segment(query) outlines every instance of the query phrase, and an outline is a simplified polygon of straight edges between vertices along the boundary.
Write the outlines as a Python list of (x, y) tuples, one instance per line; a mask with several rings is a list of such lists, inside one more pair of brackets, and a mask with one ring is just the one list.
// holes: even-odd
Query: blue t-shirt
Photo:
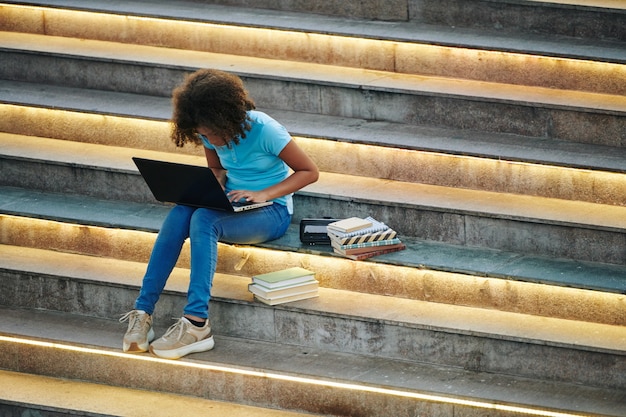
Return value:
[[(227, 170), (226, 191), (237, 190), (245, 190), (258, 191), (279, 183), (289, 176), (289, 168), (278, 155), (290, 141), (291, 137), (285, 128), (275, 120), (264, 113), (252, 110), (248, 112), (251, 128), (246, 134), (246, 138), (240, 140), (239, 144), (228, 146), (214, 146), (204, 136), (200, 136), (205, 147), (216, 151), (223, 168)], [(286, 205), (290, 214), (293, 214), (292, 193), (272, 200), (276, 203)]]

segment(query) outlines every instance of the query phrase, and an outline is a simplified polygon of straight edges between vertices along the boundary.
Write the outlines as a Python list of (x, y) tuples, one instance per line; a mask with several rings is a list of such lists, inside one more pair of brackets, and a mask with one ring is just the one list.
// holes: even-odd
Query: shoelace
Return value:
[(185, 332), (187, 331), (188, 324), (183, 321), (182, 319), (178, 319), (178, 321), (169, 327), (167, 331), (165, 333), (162, 338), (166, 339), (167, 338), (173, 333), (175, 333), (178, 329), (178, 334), (175, 340), (180, 340)]
[(129, 312), (123, 315), (119, 320), (121, 322), (129, 321), (129, 330), (132, 331), (136, 331), (140, 330), (142, 326), (142, 322), (139, 318), (139, 314), (138, 314), (134, 311), (129, 311)]

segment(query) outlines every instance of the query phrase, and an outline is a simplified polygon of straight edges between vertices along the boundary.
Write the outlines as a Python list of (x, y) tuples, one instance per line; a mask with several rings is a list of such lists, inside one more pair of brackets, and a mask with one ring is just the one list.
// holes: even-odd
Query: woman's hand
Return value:
[(231, 202), (238, 202), (242, 201), (247, 202), (252, 202), (256, 203), (265, 202), (268, 200), (267, 194), (263, 191), (236, 190), (231, 190), (227, 195)]
[[(279, 156), (294, 172), (284, 180), (279, 183), (265, 189), (257, 191), (241, 190), (233, 190), (228, 193), (228, 197), (231, 202), (239, 201), (256, 202), (265, 202), (297, 191), (307, 185), (317, 181), (319, 174), (317, 166), (303, 150), (292, 140), (291, 140), (280, 153)], [(226, 172), (222, 166), (216, 151), (205, 147), (205, 153), (208, 165), (213, 171), (224, 189), (226, 178)]]

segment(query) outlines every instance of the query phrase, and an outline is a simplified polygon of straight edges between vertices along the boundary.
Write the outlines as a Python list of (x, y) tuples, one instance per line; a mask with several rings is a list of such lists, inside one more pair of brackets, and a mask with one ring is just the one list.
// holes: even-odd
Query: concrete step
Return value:
[[(298, 224), (293, 224), (283, 238), (253, 246), (219, 244), (218, 273), (251, 276), (293, 266), (302, 266), (315, 270), (321, 287), (416, 300), (613, 325), (626, 325), (624, 302), (626, 267), (622, 266), (525, 255), (518, 253), (444, 244), (401, 236), (407, 250), (358, 262), (345, 259), (334, 254), (328, 245), (311, 246), (300, 244)], [(3, 230), (1, 244), (27, 248), (44, 249), (137, 262), (147, 262), (158, 230), (169, 208), (160, 205), (105, 201), (78, 195), (44, 193), (2, 186), (0, 190), (0, 225)], [(177, 266), (189, 269), (189, 247), (185, 245)]]
[[(626, 196), (616, 191), (626, 187), (626, 149), (503, 135), (472, 134), (440, 129), (422, 129), (402, 124), (383, 123), (379, 125), (356, 119), (347, 119), (285, 111), (270, 113), (286, 125), (298, 142), (317, 163), (322, 171), (443, 186), (538, 196), (616, 205), (626, 205)], [(176, 150), (169, 137), (170, 99), (164, 98), (58, 87), (29, 83), (0, 81), (0, 100), (14, 105), (0, 105), (0, 128), (2, 132), (116, 146), (200, 155), (199, 149), (191, 147)]]
[[(337, 257), (327, 249), (300, 247), (294, 227), (283, 239), (255, 247), (220, 245), (220, 262), (211, 313), (218, 339), (218, 349), (177, 362), (161, 361), (147, 355), (123, 355), (118, 348), (124, 329), (114, 319), (131, 307), (164, 206), (153, 204), (144, 187), (140, 204), (127, 201), (122, 189), (141, 190), (141, 180), (128, 160), (131, 152), (202, 164), (194, 152), (174, 155), (169, 149), (137, 149), (53, 139), (23, 131), (2, 143), (1, 184), (32, 188), (1, 187), (0, 295), (0, 352), (0, 368), (146, 390), (162, 391), (233, 403), (333, 415), (367, 415), (468, 414), (623, 415), (626, 361), (623, 299), (624, 207), (468, 190), (376, 178), (327, 171), (319, 183), (298, 193), (296, 223), (301, 217), (337, 216), (353, 206), (355, 215), (372, 214), (394, 226), (415, 218), (405, 231), (411, 250), (368, 262), (353, 262)], [(1, 38), (0, 78), (167, 97), (183, 74), (209, 62), (242, 75), (261, 106), (295, 116), (309, 112), (314, 118), (302, 123), (309, 128), (322, 120), (358, 120), (394, 125), (403, 123), (424, 132), (458, 129), (492, 132), (501, 138), (515, 134), (604, 146), (624, 146), (624, 94), (586, 93), (471, 81), (430, 76), (394, 74), (387, 68), (362, 69), (116, 43), (3, 32)], [(320, 271), (321, 298), (272, 308), (254, 302), (246, 287), (251, 273), (297, 264)], [(161, 333), (184, 304), (187, 277), (185, 252), (155, 315)], [(601, 57), (617, 51), (617, 61), (609, 58), (606, 74), (592, 63), (583, 63), (585, 77), (608, 79), (622, 70), (619, 43), (601, 42)], [(138, 127), (137, 121), (89, 111), (82, 116), (121, 130)], [(424, 269), (423, 259), (432, 264), (453, 253), (464, 254), (438, 269)], [(163, 136), (161, 117), (145, 121), (145, 132)], [(312, 149), (326, 137), (297, 138)], [(45, 17), (52, 32), (59, 13), (48, 10)], [(570, 260), (527, 256), (523, 252), (554, 256), (571, 256)], [(489, 64), (473, 69), (490, 81)], [(424, 240), (420, 238), (470, 245), (463, 248)], [(453, 49), (437, 49), (431, 64)], [(491, 251), (485, 247), (508, 249), (513, 244), (519, 252)], [(342, 137), (352, 150), (361, 145)], [(615, 264), (581, 262), (581, 258)], [(37, 112), (23, 106), (17, 113)], [(492, 122), (495, 112), (507, 116)], [(624, 172), (612, 169), (618, 179)]]
[[(216, 2), (147, 0), (119, 3), (92, 1), (87, 4), (71, 0), (25, 1), (20, 5), (31, 5), (20, 10), (9, 4), (5, 4), (3, 12), (13, 23), (4, 25), (12, 30), (41, 33), (40, 16), (33, 14), (33, 10), (58, 9), (60, 13), (49, 13), (50, 18), (78, 11), (89, 13), (113, 14), (256, 28), (356, 37), (366, 39), (395, 40), (416, 43), (508, 52), (515, 52), (558, 57), (579, 58), (612, 62), (623, 62), (625, 57), (619, 52), (620, 44), (626, 40), (623, 33), (624, 6), (617, 0), (580, 0), (551, 2), (526, 0), (514, 1), (473, 0), (462, 2), (463, 18), (473, 19), (471, 24), (445, 22), (433, 13), (420, 13), (420, 5), (410, 4), (415, 21), (404, 19), (384, 22), (380, 15), (371, 17), (332, 15), (332, 4), (325, 2), (321, 13), (311, 13), (306, 10), (294, 11), (266, 7), (260, 2), (246, 4), (228, 0), (229, 4)], [(525, 3), (526, 21), (546, 19), (544, 12), (558, 14), (559, 20), (566, 20), (567, 9), (587, 16), (566, 22), (578, 28), (565, 34), (557, 28), (561, 22), (551, 23), (547, 30), (534, 30), (522, 27), (524, 22), (517, 13), (519, 27), (498, 28), (486, 22), (495, 16), (484, 10), (486, 3), (500, 8), (499, 18), (509, 18), (516, 7), (515, 3)], [(444, 4), (432, 2), (429, 7), (437, 6), (449, 13), (458, 13), (460, 2), (451, 0)], [(74, 27), (76, 31), (89, 34), (100, 30), (95, 28), (90, 32), (83, 28)], [(341, 2), (342, 6), (362, 5), (367, 2)], [(54, 25), (46, 30), (67, 30)], [(612, 31), (614, 35), (602, 36), (601, 30), (607, 34)], [(597, 26), (592, 30), (585, 30), (591, 26)], [(398, 12), (409, 11), (406, 7)], [(598, 25), (600, 19), (606, 20)]]
[(210, 400), (199, 397), (138, 389), (133, 389), (108, 385), (19, 372), (0, 371), (0, 383), (4, 389), (0, 393), (0, 415), (5, 417), (20, 416), (30, 416), (47, 417), (70, 416), (145, 417), (171, 417), (185, 410), (185, 414), (202, 417), (220, 415), (238, 417), (303, 417), (313, 415), (309, 413), (299, 413)]
[(335, 1), (331, 2), (275, 2), (267, 0), (251, 2), (247, 0), (213, 0), (202, 2), (204, 7), (212, 7), (216, 4), (243, 8), (252, 7), (261, 9), (256, 13), (270, 13), (275, 10), (282, 15), (290, 12), (315, 13), (329, 17), (340, 17), (373, 21), (401, 22), (408, 21), (418, 29), (426, 25), (443, 25), (457, 29), (464, 28), (475, 28), (495, 34), (508, 33), (532, 33), (569, 36), (592, 39), (626, 39), (624, 32), (624, 4), (619, 0), (561, 0), (552, 2), (520, 0), (512, 1), (490, 0), (422, 0), (418, 1), (402, 0)]
[(233, 72), (242, 76), (248, 88), (260, 107), (334, 116), (491, 132), (509, 133), (537, 137), (616, 146), (622, 146), (625, 127), (626, 96), (549, 89), (545, 88), (405, 74), (397, 74), (381, 71), (292, 62), (153, 47), (4, 32), (1, 38), (1, 55), (0, 78), (15, 81), (25, 81), (85, 88), (119, 91), (169, 97), (174, 86), (179, 83), (185, 73), (211, 62), (212, 67)]
[[(211, 307), (212, 325), (216, 335), (271, 344), (278, 350), (289, 346), (338, 354), (415, 364), (450, 367), (475, 372), (527, 378), (621, 391), (622, 397), (625, 386), (626, 352), (623, 347), (626, 336), (626, 327), (527, 315), (322, 288), (318, 298), (272, 307), (254, 301), (247, 288), (250, 277), (216, 274)], [(28, 312), (54, 310), (64, 317), (66, 313), (95, 318), (114, 319), (130, 309), (138, 291), (145, 264), (133, 262), (24, 248), (2, 246), (2, 307), (12, 309), (24, 309)], [(186, 301), (188, 270), (177, 268), (170, 278), (153, 317), (160, 333), (171, 324), (171, 318), (179, 315)], [(67, 340), (73, 326), (51, 328), (43, 333), (40, 329), (49, 325), (37, 324), (23, 326), (24, 322), (8, 314), (2, 325), (4, 334)], [(116, 330), (89, 335), (90, 340), (108, 338), (106, 344), (82, 341), (86, 344), (119, 348), (125, 325), (116, 324)], [(244, 356), (234, 355), (236, 365), (249, 366)], [(32, 367), (17, 369), (13, 363), (2, 368), (31, 373)], [(1, 355), (7, 363), (15, 360), (15, 355)], [(291, 373), (297, 375), (308, 374), (301, 369), (292, 368)], [(257, 360), (265, 356), (260, 354), (250, 360)], [(77, 372), (90, 373), (88, 367)], [(209, 353), (196, 356), (210, 358)]]
[[(322, 173), (320, 180), (297, 193), (294, 223), (305, 217), (344, 217), (347, 209), (355, 216), (372, 215), (396, 229), (401, 235), (450, 243), (588, 261), (624, 264), (626, 249), (624, 207), (510, 194), (461, 189), (332, 173)], [(98, 198), (148, 203), (155, 200), (130, 159), (136, 156), (204, 165), (202, 157), (33, 137), (17, 140), (15, 136), (1, 134), (2, 171), (0, 185), (54, 192), (89, 195)]]
[[(508, 417), (520, 414), (569, 417), (582, 416), (619, 416), (624, 406), (623, 393), (616, 390), (594, 388), (576, 384), (554, 383), (403, 361), (386, 360), (366, 355), (349, 355), (276, 343), (259, 342), (217, 335), (215, 350), (193, 355), (179, 361), (163, 361), (149, 355), (123, 355), (118, 345), (125, 329), (114, 320), (36, 310), (0, 308), (2, 315), (11, 318), (1, 324), (0, 349), (13, 354), (2, 356), (3, 368), (10, 369), (1, 373), (3, 381), (38, 383), (46, 387), (53, 381), (56, 388), (99, 388), (89, 396), (96, 399), (99, 393), (124, 397), (141, 395), (168, 410), (184, 402), (185, 410), (193, 410), (199, 405), (217, 401), (208, 411), (214, 416), (220, 410), (238, 411), (234, 404), (239, 404), (252, 415), (298, 415), (293, 411), (259, 410), (259, 406), (311, 412), (336, 416), (368, 416), (391, 415), (401, 417), (419, 414), (446, 415), (464, 413)], [(28, 385), (14, 386), (18, 399), (31, 394), (36, 386)], [(153, 407), (147, 405), (123, 415), (159, 415), (140, 413)], [(72, 395), (65, 390), (55, 402)], [(64, 379), (48, 380), (50, 374)], [(50, 398), (47, 394), (39, 393), (38, 398)], [(13, 372), (20, 367), (20, 377)], [(70, 360), (73, 366), (62, 366)], [(74, 403), (85, 402), (76, 398)]]
[[(66, 87), (37, 83), (0, 80), (0, 103), (16, 105), (2, 107), (1, 127), (3, 132), (130, 147), (140, 146), (150, 150), (173, 151), (168, 135), (163, 132), (162, 124), (171, 118), (171, 98), (100, 90)], [(453, 129), (429, 128), (401, 123), (377, 122), (365, 119), (339, 117), (262, 107), (286, 125), (292, 135), (336, 141), (477, 157), (612, 172), (626, 172), (626, 150), (619, 147), (610, 147), (530, 137)], [(133, 132), (134, 119), (141, 120), (141, 132)], [(191, 148), (182, 148), (175, 151), (197, 153)], [(105, 136), (93, 133), (104, 129), (110, 133)], [(51, 118), (58, 123), (36, 123)], [(155, 140), (145, 140), (147, 135)]]
[(454, 27), (467, 27), (481, 29), (494, 29), (505, 32), (534, 33), (569, 36), (590, 39), (613, 39), (626, 40), (626, 8), (621, 0), (576, 0), (540, 1), (526, 0), (506, 1), (472, 0), (468, 1), (458, 0), (439, 1), (435, 0), (423, 0), (416, 2), (408, 1), (410, 19), (417, 23), (442, 24)]
[[(266, 16), (260, 17), (258, 9), (229, 8), (185, 2), (127, 2), (123, 4), (107, 2), (93, 2), (76, 10), (74, 2), (51, 2), (50, 7), (6, 6), (0, 9), (6, 19), (0, 30), (162, 47), (349, 67), (413, 74), (427, 75), (613, 94), (626, 94), (626, 88), (621, 81), (625, 77), (623, 44), (598, 43), (593, 45), (559, 39), (550, 44), (545, 38), (510, 37), (498, 45), (490, 34), (458, 33), (449, 29), (427, 36), (413, 24), (382, 25), (343, 19), (330, 19), (312, 15), (288, 15), (266, 12)], [(451, 41), (460, 38), (464, 41)]]

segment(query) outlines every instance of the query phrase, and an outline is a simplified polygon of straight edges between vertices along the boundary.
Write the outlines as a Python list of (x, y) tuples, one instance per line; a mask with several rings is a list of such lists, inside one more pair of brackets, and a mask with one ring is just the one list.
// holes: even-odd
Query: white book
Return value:
[(372, 224), (369, 227), (350, 232), (342, 232), (338, 230), (332, 229), (328, 225), (328, 234), (332, 233), (340, 238), (355, 236), (363, 234), (367, 234), (382, 231), (389, 229), (389, 227), (383, 223), (376, 220), (370, 216), (365, 219)]
[(327, 224), (327, 230), (331, 230), (336, 231), (343, 233), (347, 233), (361, 230), (372, 226), (372, 224), (369, 220), (356, 217), (351, 217)]
[(288, 296), (273, 299), (269, 299), (256, 295), (253, 297), (257, 300), (266, 304), (270, 305), (274, 305), (286, 303), (308, 299), (318, 297), (319, 295), (318, 290), (313, 291), (305, 292)]
[(255, 295), (268, 299), (275, 299), (292, 295), (318, 290), (319, 286), (319, 282), (316, 279), (311, 282), (307, 282), (300, 284), (274, 289), (269, 289), (260, 285), (252, 283), (248, 286), (249, 291)]

